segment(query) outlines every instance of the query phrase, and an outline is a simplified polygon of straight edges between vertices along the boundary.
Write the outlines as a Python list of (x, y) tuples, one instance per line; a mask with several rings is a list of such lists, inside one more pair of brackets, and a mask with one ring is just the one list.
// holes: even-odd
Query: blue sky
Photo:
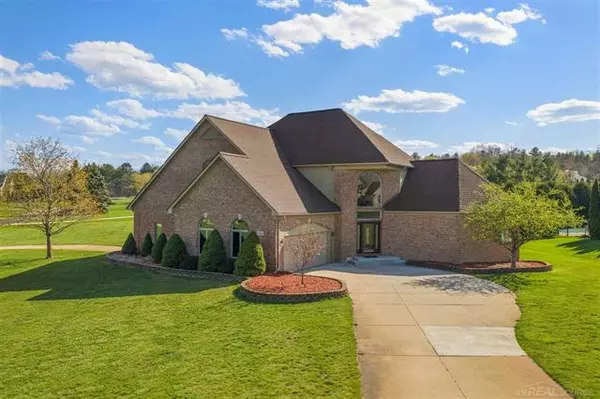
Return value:
[(447, 2), (420, 0), (321, 1), (309, 0), (247, 0), (241, 1), (3, 2), (0, 23), (0, 169), (9, 167), (9, 150), (20, 141), (32, 136), (53, 136), (72, 148), (83, 161), (122, 163), (161, 162), (202, 115), (209, 113), (264, 126), (291, 112), (337, 107), (346, 109), (409, 152), (429, 153), (464, 152), (478, 143), (495, 143), (548, 150), (595, 149), (600, 143), (599, 3), (595, 1), (496, 1)]

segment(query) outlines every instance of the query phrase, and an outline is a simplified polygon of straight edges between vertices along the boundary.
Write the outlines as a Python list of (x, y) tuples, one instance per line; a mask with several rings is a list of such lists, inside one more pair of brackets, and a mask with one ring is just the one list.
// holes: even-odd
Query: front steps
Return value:
[(345, 262), (353, 265), (357, 267), (365, 266), (366, 267), (380, 265), (405, 265), (406, 261), (400, 257), (392, 256), (352, 256), (354, 257), (347, 258)]

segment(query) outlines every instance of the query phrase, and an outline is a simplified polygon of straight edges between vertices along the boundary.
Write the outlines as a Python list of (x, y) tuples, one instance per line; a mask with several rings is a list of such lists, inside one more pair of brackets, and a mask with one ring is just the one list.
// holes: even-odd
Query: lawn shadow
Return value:
[(195, 293), (214, 288), (220, 288), (237, 284), (232, 282), (192, 279), (157, 274), (149, 271), (126, 267), (108, 262), (103, 255), (86, 258), (72, 259), (54, 262), (0, 279), (0, 293), (6, 292), (35, 291), (45, 290), (47, 291), (28, 300), (86, 299), (166, 294), (174, 294)]
[(597, 254), (600, 259), (600, 240), (594, 240), (587, 238), (582, 238), (582, 239), (571, 241), (565, 242), (558, 245), (560, 247), (571, 249), (573, 249), (577, 255), (581, 255), (590, 253), (593, 255)]

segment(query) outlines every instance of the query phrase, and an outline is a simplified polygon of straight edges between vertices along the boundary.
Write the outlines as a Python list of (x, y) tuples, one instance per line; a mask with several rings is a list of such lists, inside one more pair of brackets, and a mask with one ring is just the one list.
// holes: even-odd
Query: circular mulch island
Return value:
[(337, 298), (347, 295), (347, 290), (345, 284), (341, 281), (337, 279), (327, 277), (308, 275), (304, 275), (304, 284), (301, 284), (301, 275), (289, 273), (268, 273), (242, 282), (240, 289), (240, 293), (242, 297), (248, 300), (260, 302), (279, 303), (289, 303), (308, 302), (328, 298)]

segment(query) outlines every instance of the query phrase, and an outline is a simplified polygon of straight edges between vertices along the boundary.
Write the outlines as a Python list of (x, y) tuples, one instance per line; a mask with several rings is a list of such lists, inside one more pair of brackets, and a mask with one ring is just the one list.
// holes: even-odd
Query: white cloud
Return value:
[(258, 6), (278, 10), (283, 10), (287, 11), (292, 8), (300, 7), (300, 3), (299, 0), (258, 0), (257, 3)]
[(87, 73), (87, 82), (101, 89), (128, 93), (134, 96), (142, 96), (146, 95), (164, 99), (215, 98), (224, 98), (228, 99), (244, 95), (237, 82), (214, 74), (208, 74), (190, 64), (176, 62), (170, 68), (155, 61), (152, 54), (145, 52), (126, 42), (87, 41), (71, 45), (71, 51), (65, 56), (69, 61)]
[(533, 120), (539, 126), (544, 126), (548, 124), (571, 122), (580, 122), (592, 120), (600, 120), (600, 101), (589, 101), (574, 99), (570, 99), (557, 103), (549, 103), (541, 105), (527, 113), (527, 117)]
[(404, 150), (408, 151), (412, 151), (418, 149), (429, 149), (438, 148), (439, 146), (438, 144), (430, 141), (422, 140), (399, 140), (394, 142), (394, 144)]
[(278, 46), (261, 38), (254, 38), (254, 42), (258, 44), (266, 54), (270, 57), (287, 57), (291, 54)]
[(399, 113), (403, 112), (412, 113), (446, 112), (466, 102), (453, 94), (440, 92), (427, 92), (416, 90), (412, 92), (407, 92), (400, 89), (394, 90), (382, 90), (379, 96), (373, 97), (361, 95), (356, 98), (342, 104), (346, 108), (353, 112), (358, 113), (364, 111)]
[(140, 138), (132, 140), (132, 142), (151, 146), (155, 149), (159, 151), (166, 152), (172, 152), (173, 150), (174, 149), (168, 147), (163, 141), (158, 138), (154, 136), (145, 136)]
[(362, 121), (362, 122), (374, 131), (379, 134), (384, 135), (383, 130), (387, 128), (387, 126), (383, 124), (377, 122), (367, 121)]
[(503, 150), (507, 150), (513, 147), (513, 145), (504, 143), (492, 142), (466, 142), (456, 145), (450, 146), (447, 151), (449, 153), (458, 153), (460, 154), (471, 151), (478, 147), (482, 146), (487, 147), (497, 147)]
[(164, 116), (164, 113), (153, 109), (149, 109), (145, 108), (139, 101), (132, 99), (121, 99), (107, 102), (106, 105), (111, 108), (116, 109), (120, 113), (135, 119), (141, 120), (163, 116)]
[(518, 34), (513, 25), (529, 20), (536, 20), (540, 19), (544, 24), (545, 21), (540, 13), (532, 9), (527, 4), (521, 4), (519, 8), (508, 11), (503, 11), (498, 13), (495, 18), (489, 15), (489, 9), (485, 9), (488, 14), (481, 12), (475, 14), (462, 12), (460, 13), (438, 17), (434, 19), (433, 26), (436, 31), (453, 33), (474, 43), (490, 43), (502, 46), (505, 46), (513, 44)]
[(492, 14), (495, 10), (495, 8), (489, 7), (487, 8), (485, 8), (484, 11), (488, 14)]
[(155, 164), (162, 164), (166, 158), (167, 155), (166, 152), (159, 152), (154, 154), (150, 154), (145, 152), (117, 153), (110, 152), (104, 151), (96, 151), (95, 154), (101, 157), (99, 160), (101, 163), (106, 161), (108, 158), (114, 162), (124, 162), (137, 163), (140, 167), (143, 162), (147, 162)]
[(447, 65), (436, 65), (438, 75), (442, 76), (446, 76), (453, 73), (461, 74), (465, 74), (465, 70), (461, 68), (452, 67)]
[(54, 125), (59, 125), (61, 122), (62, 121), (58, 118), (53, 116), (49, 116), (41, 114), (37, 114), (36, 117), (44, 121)]
[(512, 121), (505, 121), (505, 124), (512, 126), (520, 126), (520, 124), (516, 122)]
[(503, 23), (510, 25), (518, 24), (527, 20), (541, 20), (542, 23), (546, 23), (542, 15), (537, 10), (533, 10), (531, 7), (526, 4), (521, 4), (518, 8), (508, 11), (504, 11), (500, 12), (496, 15), (496, 19)]
[(229, 29), (225, 28), (221, 29), (222, 34), (224, 35), (227, 40), (234, 40), (238, 38), (246, 38), (248, 37), (248, 33), (247, 29), (244, 27), (240, 29)]
[(116, 125), (118, 126), (122, 126), (133, 129), (139, 129), (146, 130), (150, 128), (150, 124), (142, 124), (136, 121), (117, 115), (110, 115), (98, 109), (92, 109), (90, 112), (97, 120), (103, 123)]
[(34, 65), (30, 63), (22, 64), (14, 60), (4, 57), (0, 54), (0, 87), (11, 87), (28, 86), (36, 88), (47, 88), (63, 90), (74, 84), (71, 79), (57, 72), (45, 73), (33, 70)]
[(468, 55), (469, 51), (469, 47), (459, 41), (454, 41), (451, 43), (451, 47), (461, 49), (467, 53)]
[(51, 52), (47, 50), (41, 53), (40, 52), (39, 60), (61, 60), (62, 62), (62, 58), (51, 53)]
[[(429, 14), (441, 15), (441, 9), (433, 5), (427, 0), (366, 0), (366, 4), (349, 3), (338, 0), (331, 2), (332, 13), (328, 15), (322, 15), (317, 13), (305, 14), (296, 14), (292, 19), (284, 20), (268, 25), (263, 25), (262, 30), (272, 40), (264, 40), (286, 51), (297, 53), (302, 51), (304, 46), (318, 43), (325, 39), (338, 42), (343, 49), (354, 49), (362, 46), (375, 47), (383, 40), (389, 37), (399, 37), (402, 24), (413, 21), (418, 16)], [(273, 49), (263, 46), (263, 50)]]
[(205, 114), (220, 116), (229, 119), (249, 123), (253, 123), (265, 126), (270, 124), (281, 118), (276, 114), (278, 109), (257, 109), (244, 102), (234, 101), (220, 103), (210, 103), (202, 102), (197, 104), (183, 103), (178, 106), (176, 110), (170, 113), (170, 116), (177, 118), (185, 118), (197, 121), (202, 118)]
[(72, 153), (82, 153), (87, 152), (87, 149), (83, 148), (85, 147), (77, 146), (73, 146), (65, 144), (62, 144), (62, 146)]
[(97, 138), (89, 136), (81, 136), (82, 141), (87, 144), (92, 144), (96, 142), (97, 140)]
[(166, 128), (164, 132), (165, 135), (171, 136), (178, 140), (179, 141), (183, 140), (188, 133), (188, 130), (170, 128)]
[(565, 153), (569, 151), (569, 150), (561, 148), (553, 147), (549, 147), (547, 148), (539, 150), (543, 153), (548, 153), (552, 154)]

